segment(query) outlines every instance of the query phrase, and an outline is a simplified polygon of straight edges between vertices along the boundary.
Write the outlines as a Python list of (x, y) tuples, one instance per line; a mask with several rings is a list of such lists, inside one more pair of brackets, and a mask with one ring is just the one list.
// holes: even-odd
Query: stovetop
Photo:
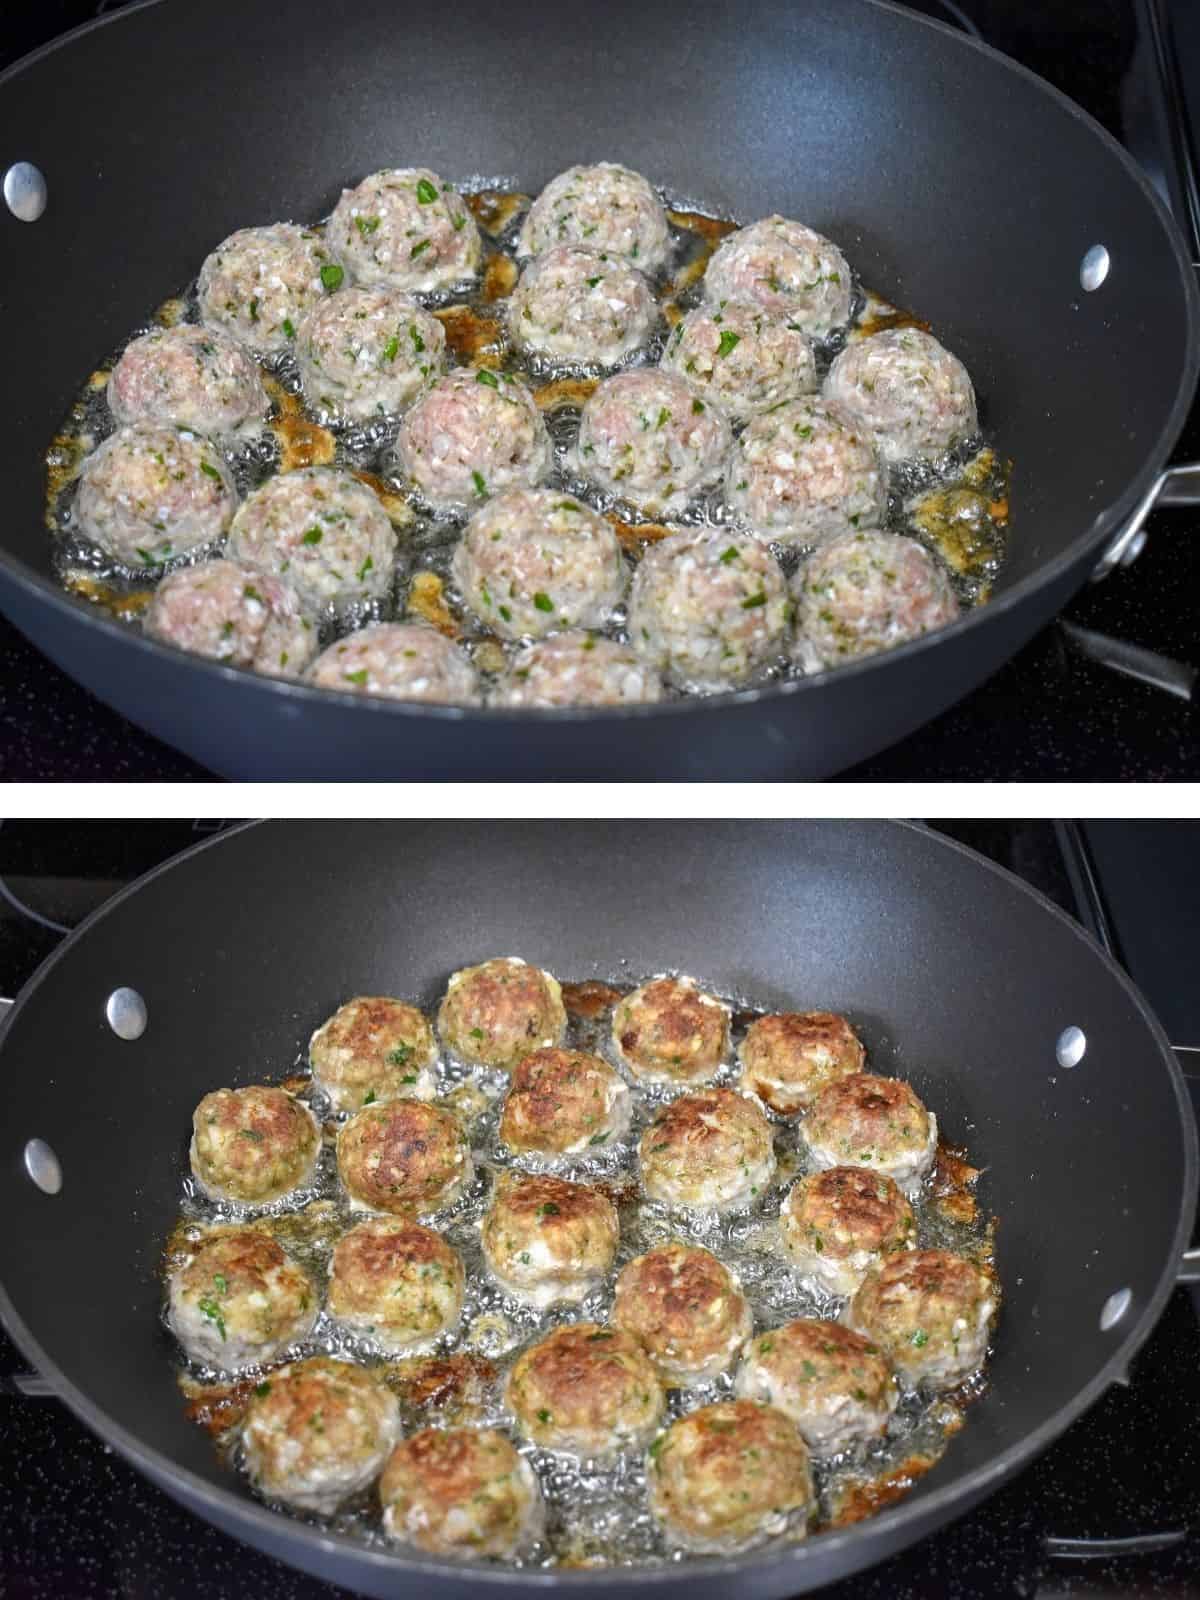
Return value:
[[(902, 742), (844, 775), (853, 780), (1167, 780), (1200, 775), (1200, 752), (1191, 705), (1083, 659), (1052, 624), (976, 693)], [(914, 7), (943, 17), (951, 8), (991, 43), (1020, 60), (1075, 99), (1135, 151), (1185, 219), (1189, 210), (1188, 182), (1179, 158), (1183, 148), (1200, 146), (1200, 8), (1188, 0), (975, 0), (914, 0)], [(0, 617), (0, 777), (12, 780), (203, 781), (213, 775), (123, 720), (56, 669)], [(1200, 549), (1194, 512), (1173, 511), (1152, 516), (1148, 548), (1136, 564), (1073, 599), (1065, 614), (1075, 625), (1199, 665), (1194, 596), (1200, 594)], [(44, 0), (36, 7), (6, 8), (0, 66), (69, 26), (114, 6), (94, 0)], [(1177, 151), (1161, 114), (1152, 32), (1155, 17), (1195, 69), (1181, 73)], [(1193, 411), (1175, 460), (1200, 458), (1200, 413)]]

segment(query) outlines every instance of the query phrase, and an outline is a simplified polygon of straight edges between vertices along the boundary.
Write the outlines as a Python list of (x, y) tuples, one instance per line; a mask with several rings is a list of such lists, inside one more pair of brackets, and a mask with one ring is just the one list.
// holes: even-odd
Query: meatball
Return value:
[(434, 1099), (437, 1050), (430, 1024), (416, 1007), (391, 997), (357, 997), (345, 1003), (313, 1033), (309, 1046), (309, 1060), (315, 1084), (328, 1096), (335, 1111), (351, 1111), (372, 1103), (410, 1097), (426, 1100)]
[(499, 1125), (500, 1138), (513, 1150), (556, 1157), (579, 1154), (617, 1142), (628, 1128), (631, 1108), (629, 1087), (605, 1061), (584, 1052), (552, 1047), (534, 1051), (520, 1062), (513, 1075)]
[(735, 1380), (735, 1392), (744, 1399), (772, 1405), (792, 1419), (812, 1453), (821, 1456), (834, 1455), (883, 1434), (900, 1396), (888, 1361), (869, 1340), (835, 1323), (811, 1319), (797, 1319), (749, 1341)]
[(806, 672), (817, 672), (857, 658), (887, 650), (953, 622), (960, 612), (948, 575), (920, 545), (910, 538), (884, 532), (861, 532), (835, 538), (798, 569), (793, 581), (797, 618), (794, 656)]
[(299, 596), (292, 584), (229, 560), (218, 559), (174, 571), (158, 586), (144, 615), (144, 630), (152, 637), (218, 661), (275, 676), (298, 676), (317, 653), (318, 635), (314, 622), (303, 610)]
[(678, 374), (661, 368), (642, 367), (623, 371), (601, 382), (583, 406), (573, 465), (585, 477), (651, 517), (678, 514), (722, 473), (731, 442), (730, 426), (723, 413)]
[(910, 1203), (893, 1179), (861, 1167), (837, 1166), (805, 1176), (794, 1185), (781, 1208), (780, 1226), (783, 1245), (798, 1270), (813, 1277), (831, 1293), (848, 1296), (854, 1293), (868, 1271), (886, 1257), (916, 1247), (916, 1223)]
[(270, 1235), (249, 1225), (213, 1228), (191, 1247), (185, 1261), (171, 1275), (168, 1287), (168, 1323), (191, 1360), (229, 1373), (274, 1361), (288, 1347), (308, 1337), (319, 1311), (319, 1298), (311, 1281)]
[(600, 1189), (550, 1176), (501, 1171), (481, 1231), (483, 1252), (491, 1272), (504, 1289), (529, 1304), (542, 1308), (555, 1304), (575, 1304), (585, 1298), (611, 1267), (620, 1233), (616, 1207)]
[(979, 428), (974, 390), (965, 366), (931, 335), (913, 326), (881, 331), (849, 344), (833, 363), (825, 383), (825, 400), (872, 440), (885, 461), (934, 460)]
[(327, 467), (311, 467), (272, 476), (248, 497), (234, 517), (228, 551), (236, 559), (271, 575), (286, 576), (312, 611), (337, 610), (386, 596), (391, 588), (395, 559), (395, 532), (377, 496), (348, 473)]
[(637, 566), (630, 595), (628, 632), (639, 654), (680, 687), (708, 691), (734, 690), (761, 675), (785, 647), (792, 608), (783, 574), (771, 551), (754, 538), (720, 529), (685, 530), (670, 535), (651, 547)]
[(852, 300), (852, 276), (846, 259), (832, 242), (802, 224), (775, 214), (726, 236), (713, 255), (705, 272), (704, 291), (708, 302), (742, 302), (782, 318), (813, 338), (820, 338), (848, 321)]
[(255, 1388), (248, 1405), (242, 1435), (246, 1465), (254, 1485), (264, 1496), (319, 1515), (330, 1515), (355, 1494), (367, 1487), (379, 1472), (400, 1434), (399, 1405), (385, 1385), (365, 1369), (343, 1360), (319, 1357), (287, 1365)]
[(635, 1076), (646, 1081), (690, 1084), (709, 1081), (721, 1066), (729, 1045), (730, 1011), (724, 1003), (699, 987), (694, 978), (665, 976), (647, 982), (620, 1000), (613, 1012), (612, 1041), (617, 1056)]
[(518, 652), (492, 694), (492, 705), (511, 708), (559, 708), (598, 705), (620, 706), (660, 701), (665, 690), (658, 672), (641, 660), (628, 644), (571, 631), (538, 641)]
[(509, 332), (517, 349), (563, 362), (611, 368), (648, 341), (660, 314), (646, 278), (621, 258), (604, 252), (564, 245), (551, 248), (527, 266), (507, 304)]
[(868, 1276), (843, 1313), (843, 1321), (878, 1344), (890, 1358), (902, 1382), (914, 1388), (921, 1384), (930, 1389), (951, 1389), (976, 1370), (984, 1360), (991, 1327), (1000, 1300), (993, 1274), (965, 1258), (941, 1250), (920, 1250), (893, 1256)]
[(257, 1205), (272, 1202), (307, 1184), (313, 1175), (321, 1146), (321, 1130), (311, 1110), (285, 1091), (276, 1087), (253, 1086), (239, 1089), (221, 1088), (206, 1095), (195, 1109), (190, 1153), (190, 1167), (202, 1191), (210, 1198)]
[(398, 1100), (361, 1109), (340, 1129), (337, 1139), (337, 1167), (352, 1209), (405, 1215), (431, 1212), (451, 1204), (474, 1177), (470, 1148), (461, 1124), (448, 1110), (417, 1100)]
[(404, 700), (473, 705), (480, 697), (478, 678), (470, 659), (455, 643), (424, 624), (382, 623), (367, 626), (330, 645), (309, 668), (308, 679), (320, 687)]
[(754, 1094), (779, 1115), (791, 1116), (805, 1108), (828, 1084), (862, 1069), (865, 1053), (862, 1045), (845, 1017), (826, 1012), (768, 1014), (751, 1024), (739, 1048), (740, 1088)]
[(453, 556), (452, 573), (470, 610), (497, 634), (506, 639), (535, 638), (569, 627), (603, 627), (624, 595), (629, 575), (615, 531), (607, 521), (578, 500), (551, 490), (512, 489), (487, 502), (471, 518)]
[(340, 1239), (333, 1254), (328, 1295), (328, 1311), (337, 1321), (354, 1332), (364, 1333), (389, 1352), (421, 1353), (429, 1351), (438, 1337), (458, 1325), (465, 1291), (465, 1273), (459, 1254), (437, 1233), (410, 1220), (382, 1217), (362, 1221)]
[(644, 1446), (659, 1425), (665, 1406), (664, 1392), (652, 1363), (635, 1339), (621, 1330), (586, 1321), (557, 1327), (518, 1356), (507, 1382), (505, 1400), (521, 1431), (539, 1447), (594, 1459), (611, 1457), (623, 1449)]
[(326, 232), (330, 248), (357, 283), (420, 293), (439, 291), (477, 277), (482, 251), (480, 237), (471, 214), (459, 193), (428, 168), (382, 170), (369, 176), (352, 189), (344, 190), (329, 220)]
[(758, 1103), (728, 1088), (711, 1088), (684, 1094), (661, 1109), (644, 1132), (639, 1148), (642, 1183), (647, 1196), (673, 1206), (722, 1211), (748, 1205), (771, 1184), (776, 1166), (771, 1128)]
[(445, 366), (445, 333), (441, 323), (406, 296), (392, 289), (349, 287), (314, 307), (297, 328), (296, 357), (307, 402), (319, 415), (358, 422), (402, 413)]
[(903, 1186), (914, 1186), (931, 1168), (937, 1151), (937, 1121), (906, 1082), (859, 1072), (831, 1083), (810, 1105), (800, 1127), (814, 1164), (819, 1168), (842, 1166), (866, 1167), (884, 1174)]
[(728, 303), (696, 307), (677, 325), (666, 344), (661, 365), (681, 374), (737, 423), (794, 397), (813, 392), (818, 386), (814, 359), (807, 337), (797, 326), (749, 305)]
[(535, 486), (547, 476), (552, 466), (552, 448), (548, 430), (528, 389), (515, 379), (483, 367), (458, 369), (440, 378), (407, 413), (401, 425), (395, 447), (397, 469), (411, 479), (424, 499), (437, 510), (460, 513), (509, 488)]
[(647, 1479), (650, 1508), (672, 1540), (692, 1551), (725, 1553), (744, 1549), (787, 1532), (801, 1536), (815, 1503), (808, 1452), (794, 1423), (780, 1409), (732, 1398), (700, 1408), (676, 1420), (651, 1446), (647, 1458)]
[(479, 965), (461, 969), (451, 975), (438, 1015), (438, 1029), (444, 1044), (467, 1063), (510, 1071), (531, 1051), (560, 1044), (566, 1031), (566, 1014), (557, 980), (549, 973), (518, 958), (495, 958)]
[(385, 1532), (390, 1538), (411, 1544), (431, 1554), (484, 1556), (512, 1560), (540, 1538), (544, 1522), (544, 1507), (538, 1481), (531, 1466), (502, 1434), (493, 1429), (429, 1427), (418, 1432), (397, 1446), (384, 1469), (379, 1486)]
[(255, 351), (273, 353), (290, 347), (303, 316), (341, 281), (341, 271), (332, 263), (319, 230), (287, 223), (238, 230), (208, 255), (200, 270), (197, 286), (201, 322), (225, 331)]
[(752, 1329), (752, 1315), (736, 1276), (706, 1249), (675, 1241), (656, 1247), (624, 1266), (617, 1279), (612, 1322), (640, 1342), (669, 1386), (685, 1386), (713, 1378), (728, 1369)]
[(649, 183), (640, 175), (618, 164), (604, 162), (590, 166), (574, 166), (554, 177), (534, 202), (519, 233), (518, 256), (538, 255), (557, 245), (576, 244), (634, 262), (645, 273), (655, 273), (666, 261), (671, 245), (665, 210)]
[(170, 560), (206, 546), (216, 546), (228, 529), (237, 504), (237, 493), (227, 466), (214, 444), (191, 431), (145, 422), (119, 428), (84, 460), (71, 519), (80, 532), (125, 566), (137, 569), (157, 567)]
[(114, 367), (107, 384), (108, 407), (118, 425), (143, 422), (187, 428), (212, 437), (230, 437), (249, 432), (264, 421), (270, 406), (257, 366), (236, 341), (218, 329), (182, 323), (172, 327), (154, 329), (129, 343)]

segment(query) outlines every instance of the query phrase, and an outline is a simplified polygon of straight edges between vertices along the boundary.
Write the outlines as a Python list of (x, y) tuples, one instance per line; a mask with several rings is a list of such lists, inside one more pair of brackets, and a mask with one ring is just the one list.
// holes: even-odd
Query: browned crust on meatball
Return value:
[(352, 1396), (373, 1398), (378, 1386), (377, 1381), (364, 1369), (353, 1364), (324, 1357), (313, 1357), (287, 1367), (256, 1387), (248, 1407), (248, 1418), (269, 1418), (272, 1429), (279, 1427), (282, 1434), (303, 1438), (307, 1428), (320, 1429), (325, 1425), (331, 1398), (349, 1404)]
[(619, 1004), (614, 1019), (614, 1031), (621, 1049), (633, 1068), (688, 1079), (703, 1070), (715, 1071), (724, 1053), (728, 1035), (728, 1016), (724, 1008), (711, 1003), (714, 998), (672, 976), (651, 981)]
[(712, 1151), (725, 1153), (732, 1133), (759, 1136), (762, 1130), (763, 1115), (760, 1109), (740, 1093), (723, 1086), (689, 1092), (668, 1103), (655, 1117), (642, 1136), (642, 1154), (652, 1154), (657, 1146), (667, 1142), (675, 1153), (685, 1149), (701, 1168)]
[[(212, 1161), (206, 1150), (215, 1129), (220, 1135), (234, 1135), (222, 1148), (220, 1158), (223, 1176), (212, 1180), (214, 1185), (245, 1201), (258, 1198), (264, 1187), (258, 1179), (267, 1164), (283, 1158), (283, 1152), (295, 1155), (311, 1152), (319, 1139), (318, 1130), (304, 1107), (283, 1089), (265, 1086), (252, 1086), (238, 1090), (223, 1088), (209, 1093), (201, 1100), (194, 1114), (196, 1153), (202, 1173), (211, 1173)], [(278, 1183), (268, 1186), (271, 1196), (279, 1190)]]
[[(759, 1018), (748, 1030), (739, 1052), (746, 1084), (778, 1114), (789, 1114), (820, 1092), (827, 1084), (849, 1074), (861, 1071), (865, 1058), (865, 1049), (844, 1016), (822, 1011), (777, 1013)], [(820, 1058), (827, 1055), (833, 1058), (831, 1064)]]
[(795, 1366), (806, 1355), (820, 1359), (821, 1364), (828, 1360), (849, 1364), (870, 1358), (872, 1372), (878, 1371), (881, 1383), (886, 1381), (890, 1369), (880, 1349), (868, 1337), (839, 1323), (815, 1318), (797, 1318), (777, 1329), (769, 1330), (754, 1341), (755, 1354), (771, 1354), (760, 1347), (768, 1342), (786, 1345), (787, 1364)]
[[(810, 1136), (824, 1142), (822, 1129), (834, 1122), (852, 1144), (873, 1145), (879, 1134), (905, 1130), (896, 1126), (902, 1118), (924, 1123), (929, 1115), (926, 1108), (909, 1084), (901, 1080), (864, 1073), (855, 1073), (828, 1086), (818, 1097), (807, 1113), (806, 1126)], [(912, 1139), (922, 1136), (910, 1122), (907, 1131)]]
[[(540, 1045), (548, 1033), (555, 1038), (561, 1037), (564, 1013), (557, 1005), (542, 968), (497, 957), (470, 970), (468, 977), (447, 991), (439, 1012), (439, 1028), (445, 1041), (463, 1058), (511, 1069), (530, 1048)], [(493, 1042), (496, 1035), (509, 1033), (515, 1021), (522, 1018), (520, 1046), (502, 1048)]]
[(590, 1108), (593, 1113), (593, 1128), (602, 1131), (607, 1126), (608, 1112), (603, 1091), (617, 1076), (604, 1060), (588, 1053), (550, 1046), (536, 1051), (522, 1059), (514, 1072), (499, 1127), (500, 1138), (514, 1148), (558, 1154), (588, 1131), (584, 1124)]
[(998, 1287), (994, 1273), (988, 1268), (956, 1254), (939, 1250), (919, 1250), (892, 1257), (868, 1276), (853, 1302), (860, 1321), (873, 1322), (881, 1318), (886, 1328), (889, 1311), (902, 1307), (911, 1307), (914, 1297), (924, 1304), (934, 1306), (973, 1302), (983, 1294), (998, 1295)]
[(396, 1447), (383, 1471), (379, 1486), (380, 1498), (385, 1505), (399, 1493), (408, 1493), (417, 1479), (421, 1497), (441, 1506), (470, 1498), (480, 1487), (481, 1471), (487, 1470), (490, 1476), (498, 1476), (496, 1462), (481, 1462), (480, 1442), (485, 1438), (490, 1442), (499, 1441), (504, 1447), (503, 1472), (516, 1470), (519, 1458), (507, 1440), (493, 1430), (449, 1429), (429, 1427), (413, 1435)]
[(618, 1276), (612, 1322), (641, 1341), (654, 1353), (677, 1338), (687, 1339), (710, 1320), (714, 1302), (741, 1300), (741, 1291), (729, 1270), (705, 1248), (674, 1243), (656, 1247), (627, 1264)]
[(268, 1274), (287, 1264), (290, 1260), (278, 1243), (266, 1233), (253, 1227), (231, 1227), (214, 1230), (196, 1244), (194, 1259), (179, 1273), (179, 1283), (184, 1290), (208, 1288), (215, 1269), (226, 1278), (229, 1295), (259, 1291), (270, 1293)]
[(385, 1228), (377, 1225), (391, 1219), (375, 1219), (358, 1225), (339, 1240), (332, 1259), (330, 1294), (330, 1309), (340, 1314), (372, 1311), (376, 1303), (375, 1286), (399, 1273), (426, 1265), (439, 1265), (452, 1280), (461, 1273), (457, 1252), (436, 1232), (406, 1218)]
[(915, 1237), (916, 1225), (911, 1205), (893, 1179), (865, 1168), (839, 1166), (813, 1173), (800, 1180), (786, 1204), (786, 1226), (820, 1251), (835, 1258), (863, 1250), (879, 1250), (889, 1253), (903, 1249), (909, 1239)]
[[(630, 1394), (660, 1393), (659, 1379), (639, 1343), (623, 1330), (583, 1321), (556, 1328), (516, 1359), (507, 1389), (510, 1408), (520, 1396), (522, 1403), (522, 1426), (536, 1441), (540, 1427), (548, 1437), (560, 1426), (600, 1431), (611, 1426)], [(529, 1415), (530, 1399), (536, 1400), (550, 1415), (543, 1417), (540, 1410)]]
[[(457, 1120), (442, 1108), (417, 1101), (403, 1100), (365, 1108), (344, 1125), (338, 1138), (338, 1168), (343, 1184), (357, 1199), (380, 1210), (402, 1214), (435, 1204), (461, 1174), (464, 1166), (453, 1158), (465, 1148), (465, 1137)], [(431, 1145), (445, 1154), (430, 1168)], [(366, 1157), (378, 1155), (378, 1165), (369, 1173), (366, 1168)]]
[(595, 1186), (575, 1183), (549, 1175), (516, 1173), (504, 1173), (498, 1181), (495, 1199), (503, 1201), (506, 1223), (532, 1228), (546, 1225), (563, 1226), (580, 1219), (602, 1220), (616, 1229), (618, 1221), (612, 1201)]

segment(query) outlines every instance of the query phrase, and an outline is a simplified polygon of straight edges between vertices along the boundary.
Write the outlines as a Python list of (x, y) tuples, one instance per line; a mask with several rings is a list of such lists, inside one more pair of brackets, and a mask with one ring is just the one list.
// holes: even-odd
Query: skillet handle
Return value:
[(1140, 554), (1146, 539), (1145, 523), (1152, 509), (1199, 505), (1200, 501), (1200, 461), (1167, 468), (1154, 483), (1135, 509), (1126, 525), (1109, 546), (1093, 571), (1092, 582), (1097, 581), (1107, 576), (1119, 566), (1128, 565)]

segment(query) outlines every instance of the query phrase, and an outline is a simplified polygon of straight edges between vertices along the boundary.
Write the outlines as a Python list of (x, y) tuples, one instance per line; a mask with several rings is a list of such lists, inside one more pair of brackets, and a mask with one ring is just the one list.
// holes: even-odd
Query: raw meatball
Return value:
[(612, 1322), (639, 1341), (670, 1386), (685, 1386), (713, 1378), (728, 1369), (753, 1328), (751, 1312), (736, 1276), (706, 1249), (677, 1241), (658, 1246), (627, 1264), (618, 1276)]
[(308, 1337), (319, 1311), (319, 1298), (309, 1278), (267, 1233), (248, 1226), (212, 1228), (190, 1248), (186, 1260), (172, 1272), (168, 1287), (168, 1323), (191, 1360), (230, 1373), (273, 1361), (288, 1347)]
[(273, 353), (290, 347), (303, 316), (342, 280), (342, 271), (331, 262), (320, 230), (285, 223), (236, 231), (209, 255), (201, 267), (197, 287), (199, 311), (203, 323), (225, 330), (253, 350)]
[(333, 1254), (327, 1306), (332, 1317), (355, 1333), (364, 1333), (388, 1352), (428, 1353), (437, 1339), (459, 1323), (465, 1288), (465, 1273), (459, 1254), (434, 1231), (410, 1220), (379, 1216), (359, 1223), (340, 1239)]
[(481, 621), (503, 638), (540, 637), (563, 628), (602, 628), (624, 596), (629, 575), (615, 531), (607, 521), (578, 500), (553, 490), (512, 489), (487, 502), (471, 518), (453, 556), (452, 573), (467, 606)]
[(798, 222), (774, 214), (728, 236), (715, 251), (705, 272), (704, 291), (708, 302), (744, 302), (790, 322), (809, 336), (819, 338), (848, 321), (852, 299), (852, 276), (846, 259), (832, 242)]
[(937, 1121), (906, 1082), (859, 1072), (832, 1083), (811, 1104), (800, 1127), (814, 1164), (819, 1168), (842, 1166), (868, 1167), (887, 1176), (902, 1186), (914, 1187), (931, 1168), (937, 1151)]
[(286, 576), (312, 611), (337, 610), (386, 596), (391, 588), (395, 559), (395, 533), (377, 496), (348, 473), (327, 467), (311, 467), (273, 476), (252, 493), (237, 511), (230, 534), (229, 553), (239, 561), (275, 576)]
[(673, 1206), (722, 1211), (748, 1205), (770, 1185), (776, 1168), (771, 1127), (757, 1103), (727, 1088), (710, 1088), (685, 1094), (661, 1108), (645, 1131), (638, 1146), (642, 1180), (646, 1196)]
[(558, 708), (597, 705), (624, 705), (657, 702), (665, 693), (659, 673), (642, 661), (628, 644), (575, 632), (556, 635), (529, 645), (516, 655), (492, 694), (492, 705), (511, 708)]
[(913, 326), (882, 331), (850, 343), (834, 362), (825, 382), (825, 399), (873, 441), (886, 461), (929, 460), (943, 455), (954, 443), (977, 432), (978, 422), (974, 390), (966, 368), (931, 335)]
[(642, 367), (621, 372), (601, 382), (583, 406), (574, 459), (575, 468), (585, 477), (652, 517), (678, 514), (721, 474), (731, 443), (730, 425), (722, 412), (679, 375), (661, 368)]
[(422, 293), (435, 292), (476, 277), (481, 259), (481, 241), (473, 219), (462, 197), (428, 168), (383, 170), (367, 177), (353, 189), (344, 190), (330, 218), (326, 232), (330, 248), (357, 283)]
[(539, 1447), (595, 1459), (610, 1458), (622, 1450), (643, 1446), (661, 1423), (666, 1398), (653, 1366), (639, 1344), (625, 1332), (588, 1321), (557, 1327), (518, 1357), (507, 1383), (505, 1401), (522, 1432)]
[(916, 1223), (910, 1203), (891, 1177), (859, 1167), (837, 1166), (805, 1176), (795, 1184), (781, 1208), (780, 1226), (783, 1245), (796, 1267), (836, 1295), (853, 1295), (867, 1273), (887, 1256), (915, 1248), (917, 1237)]
[(526, 267), (507, 304), (508, 326), (516, 348), (563, 362), (611, 367), (648, 341), (660, 315), (649, 284), (642, 274), (620, 258), (603, 252), (567, 245), (551, 248)]
[(646, 1469), (650, 1508), (674, 1543), (698, 1552), (727, 1553), (744, 1549), (787, 1532), (793, 1537), (801, 1536), (815, 1503), (808, 1452), (794, 1423), (780, 1410), (748, 1401), (730, 1399), (700, 1408), (676, 1420), (650, 1447)]
[(108, 379), (107, 398), (113, 416), (118, 425), (145, 422), (185, 427), (216, 438), (248, 433), (265, 419), (270, 406), (257, 366), (237, 342), (219, 330), (181, 323), (173, 327), (154, 329), (128, 344)]
[(517, 380), (482, 367), (458, 369), (439, 379), (408, 412), (401, 425), (395, 447), (398, 471), (410, 477), (423, 497), (435, 509), (460, 512), (512, 487), (531, 487), (542, 481), (551, 469), (553, 454), (548, 430), (528, 389)]
[(797, 616), (795, 656), (806, 672), (817, 672), (841, 663), (895, 647), (956, 620), (960, 610), (947, 574), (913, 539), (880, 531), (847, 534), (829, 542), (798, 570), (793, 581)]
[(604, 162), (591, 166), (574, 166), (554, 177), (534, 202), (522, 227), (518, 245), (518, 256), (538, 255), (554, 246), (572, 243), (633, 261), (644, 272), (653, 273), (665, 262), (671, 248), (666, 212), (650, 184), (641, 175), (617, 164)]
[(493, 1429), (428, 1427), (396, 1446), (378, 1485), (386, 1535), (436, 1555), (466, 1555), (511, 1560), (540, 1539), (545, 1519), (539, 1483), (531, 1466), (502, 1434)]
[(513, 1075), (499, 1125), (500, 1138), (513, 1150), (557, 1157), (578, 1154), (617, 1142), (628, 1128), (631, 1107), (629, 1087), (608, 1064), (596, 1056), (579, 1051), (551, 1047), (536, 1050), (521, 1061)]
[(434, 1098), (437, 1049), (430, 1024), (416, 1007), (391, 997), (357, 997), (345, 1003), (313, 1033), (309, 1046), (309, 1060), (315, 1084), (328, 1096), (335, 1111), (351, 1111), (372, 1103), (411, 1097), (427, 1100)]
[(375, 1479), (401, 1433), (398, 1401), (384, 1385), (368, 1371), (350, 1362), (319, 1356), (286, 1366), (256, 1387), (249, 1402), (242, 1434), (247, 1469), (256, 1488), (269, 1499), (282, 1501), (297, 1509), (328, 1516)]
[(730, 1009), (716, 997), (701, 989), (693, 978), (664, 976), (651, 980), (620, 1000), (613, 1013), (612, 1043), (618, 1057), (636, 1077), (649, 1082), (692, 1084), (709, 1081), (720, 1067), (729, 1046)]
[(361, 1109), (340, 1129), (337, 1139), (337, 1167), (352, 1209), (404, 1215), (432, 1212), (451, 1204), (474, 1177), (474, 1169), (469, 1145), (460, 1122), (447, 1110), (418, 1100), (398, 1100)]
[(84, 460), (71, 519), (79, 531), (127, 567), (153, 568), (196, 549), (217, 544), (225, 535), (237, 505), (237, 493), (223, 457), (212, 442), (187, 430), (143, 422), (118, 429)]
[(365, 626), (328, 647), (309, 668), (308, 679), (320, 687), (404, 700), (470, 705), (478, 702), (480, 694), (477, 676), (469, 658), (455, 643), (424, 624), (382, 623)]
[(799, 1318), (748, 1342), (734, 1389), (743, 1398), (772, 1405), (791, 1418), (814, 1455), (834, 1455), (883, 1434), (900, 1396), (888, 1361), (869, 1340), (833, 1322)]
[(407, 296), (393, 290), (349, 287), (315, 307), (297, 328), (296, 355), (307, 403), (319, 414), (359, 422), (402, 413), (445, 366), (445, 333), (441, 323)]
[(317, 651), (318, 635), (314, 621), (304, 613), (299, 596), (292, 584), (229, 560), (218, 559), (174, 571), (159, 584), (144, 615), (144, 630), (152, 637), (215, 660), (275, 676), (298, 676), (310, 662)]
[(206, 1095), (195, 1109), (190, 1154), (190, 1167), (202, 1191), (211, 1199), (257, 1204), (272, 1202), (307, 1184), (313, 1175), (321, 1145), (320, 1127), (311, 1111), (287, 1092), (276, 1087), (253, 1086), (239, 1089), (221, 1088)]
[(807, 337), (796, 325), (748, 305), (729, 303), (696, 307), (676, 326), (666, 345), (661, 364), (685, 377), (708, 399), (716, 403), (737, 423), (788, 399), (813, 392), (818, 387), (815, 364)]
[(558, 981), (549, 973), (518, 958), (495, 958), (479, 965), (461, 969), (451, 975), (438, 1015), (438, 1030), (445, 1045), (467, 1063), (511, 1071), (526, 1055), (537, 1049), (559, 1045), (566, 1031), (566, 1016)]
[(598, 1284), (612, 1264), (620, 1230), (615, 1206), (600, 1189), (550, 1176), (501, 1171), (481, 1231), (483, 1251), (490, 1270), (502, 1287), (527, 1303), (542, 1308), (555, 1304), (577, 1304)]
[(861, 1071), (866, 1052), (845, 1017), (825, 1012), (777, 1013), (759, 1018), (750, 1026), (737, 1052), (740, 1065), (739, 1087), (754, 1094), (779, 1115), (790, 1116), (805, 1108), (827, 1085), (851, 1073)]
[(636, 569), (630, 595), (628, 632), (638, 653), (681, 687), (705, 691), (737, 689), (762, 673), (784, 649), (792, 609), (782, 572), (773, 554), (758, 539), (720, 529), (696, 530), (684, 529), (651, 546)]
[(993, 1274), (965, 1258), (941, 1250), (922, 1250), (896, 1255), (869, 1274), (843, 1314), (843, 1320), (882, 1347), (906, 1385), (934, 1389), (953, 1388), (983, 1363), (992, 1322), (999, 1304), (999, 1292)]

